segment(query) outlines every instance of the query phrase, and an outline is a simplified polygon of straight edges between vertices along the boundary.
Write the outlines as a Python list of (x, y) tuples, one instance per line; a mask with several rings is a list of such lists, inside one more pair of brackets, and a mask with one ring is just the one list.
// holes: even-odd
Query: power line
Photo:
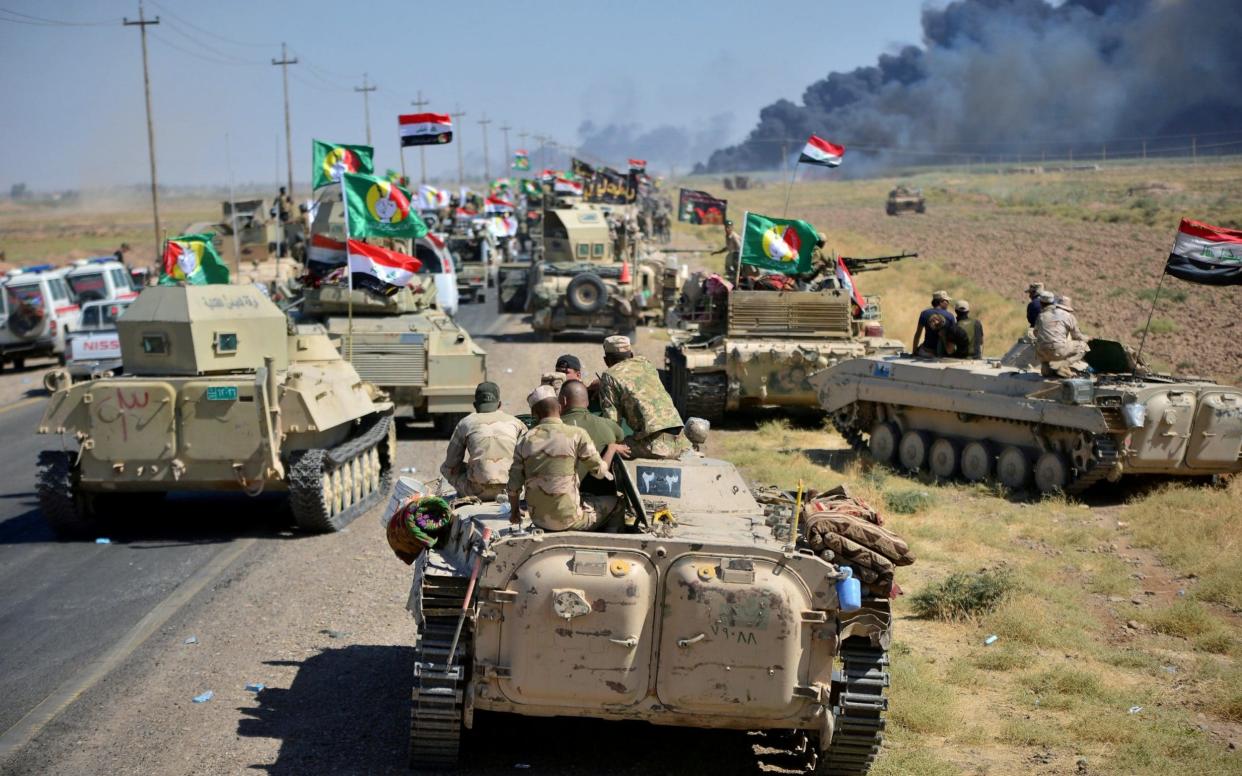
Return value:
[(31, 15), (5, 8), (0, 8), (0, 12), (4, 12), (13, 16), (22, 17), (21, 19), (5, 19), (0, 16), (0, 21), (7, 21), (38, 26), (60, 26), (73, 27), (108, 26), (116, 24), (116, 19), (97, 21), (74, 21), (53, 19)]
[(213, 37), (223, 42), (237, 46), (269, 49), (275, 46), (275, 42), (266, 42), (262, 43), (237, 41), (226, 37), (214, 31), (199, 26), (170, 10), (155, 0), (150, 0), (154, 6), (162, 11), (167, 15), (199, 33)]

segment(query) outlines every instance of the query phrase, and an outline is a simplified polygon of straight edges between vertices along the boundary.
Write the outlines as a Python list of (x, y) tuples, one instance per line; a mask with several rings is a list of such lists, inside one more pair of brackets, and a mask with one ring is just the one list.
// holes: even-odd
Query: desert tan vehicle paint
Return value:
[(1134, 376), (1124, 350), (1116, 341), (1092, 340), (1087, 360), (1095, 370), (1093, 378), (1046, 379), (1036, 369), (1014, 368), (997, 362), (899, 357), (869, 358), (846, 361), (812, 376), (823, 408), (831, 414), (835, 427), (855, 446), (867, 445), (875, 459), (909, 470), (928, 469), (939, 477), (982, 481), (993, 477), (1011, 490), (1023, 490), (1033, 484), (1038, 491), (1080, 493), (1102, 479), (1114, 482), (1126, 475), (1204, 476), (1242, 471), (1242, 390), (1201, 380), (1152, 375)]
[[(865, 774), (879, 748), (884, 725), (891, 618), (888, 599), (863, 595), (861, 609), (843, 612), (836, 589), (844, 568), (790, 543), (793, 501), (783, 513), (761, 506), (733, 466), (721, 460), (691, 457), (681, 461), (631, 460), (613, 468), (640, 526), (631, 533), (561, 532), (510, 529), (507, 512), (495, 503), (459, 507), (449, 537), (418, 558), (410, 607), (418, 626), (410, 755), (413, 768), (453, 770), (461, 726), (472, 728), (478, 710), (545, 717), (575, 716), (700, 728), (785, 731), (808, 747), (822, 774)], [(469, 579), (478, 567), (477, 587)]]
[(889, 216), (907, 212), (920, 213), (925, 213), (925, 199), (920, 189), (911, 188), (903, 185), (899, 185), (890, 191), (886, 203), (886, 212)]
[[(832, 277), (827, 277), (818, 291), (735, 290), (729, 293), (724, 310), (696, 307), (702, 320), (697, 333), (672, 332), (673, 343), (666, 347), (665, 362), (670, 392), (682, 416), (718, 420), (726, 413), (770, 407), (818, 408), (820, 402), (808, 376), (840, 361), (867, 355), (902, 352), (902, 342), (884, 337), (878, 297), (865, 297), (866, 307), (856, 316), (852, 296)], [(876, 259), (849, 259), (852, 270), (890, 263), (918, 255), (904, 254)]]
[(71, 384), (67, 375), (58, 380), (37, 431), (61, 437), (55, 449), (40, 453), (37, 492), (44, 517), (58, 534), (69, 535), (85, 530), (111, 496), (211, 490), (287, 493), (297, 523), (310, 530), (335, 531), (379, 501), (389, 488), (395, 449), (391, 402), (378, 401), (318, 326), (292, 330), (286, 317), (255, 285), (147, 287), (117, 322), (125, 375)]
[(576, 203), (569, 208), (546, 208), (543, 215), (542, 258), (533, 264), (530, 271), (527, 311), (531, 313), (532, 329), (547, 336), (566, 330), (632, 334), (639, 321), (640, 307), (632, 279), (634, 268), (615, 254), (607, 226), (605, 210), (595, 205)]
[(353, 290), (352, 346), (349, 336), (350, 324), (348, 311), (351, 292), (346, 286), (327, 285), (303, 291), (302, 315), (323, 323), (343, 355), (349, 358), (361, 377), (387, 392), (400, 411), (411, 413), (416, 420), (431, 419), (442, 433), (450, 433), (462, 416), (471, 412), (475, 386), (486, 379), (486, 354), (454, 320), (436, 307), (436, 291), (430, 277), (419, 291), (409, 286), (386, 298), (358, 289)]

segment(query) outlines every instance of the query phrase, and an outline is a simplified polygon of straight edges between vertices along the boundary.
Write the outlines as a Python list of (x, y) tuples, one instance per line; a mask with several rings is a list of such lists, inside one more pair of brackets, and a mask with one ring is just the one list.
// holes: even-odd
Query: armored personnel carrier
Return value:
[[(683, 417), (698, 416), (715, 422), (728, 413), (767, 407), (819, 408), (815, 389), (808, 381), (808, 376), (837, 362), (873, 354), (902, 352), (902, 342), (884, 337), (878, 297), (864, 297), (865, 307), (859, 308), (852, 295), (829, 269), (826, 277), (808, 283), (808, 290), (734, 290), (717, 293), (703, 292), (699, 298), (686, 297), (680, 314), (697, 326), (697, 331), (672, 333), (673, 342), (665, 350), (665, 365), (670, 394)], [(918, 255), (909, 253), (885, 257), (844, 259), (850, 271), (856, 273)]]
[(1079, 494), (1103, 479), (1112, 482), (1129, 475), (1204, 476), (1242, 471), (1242, 390), (1201, 380), (1142, 373), (1119, 343), (1092, 339), (1086, 360), (1095, 372), (1087, 378), (1047, 379), (1036, 369), (1010, 367), (998, 361), (874, 357), (845, 361), (812, 376), (822, 406), (842, 435), (857, 447), (867, 446), (875, 460), (913, 471), (925, 469), (942, 478), (961, 477), (971, 482), (994, 478), (1009, 489)]
[(886, 213), (891, 216), (906, 212), (925, 213), (925, 199), (920, 189), (912, 188), (903, 185), (899, 185), (890, 191), (886, 203)]
[[(633, 526), (623, 532), (551, 532), (510, 527), (507, 507), (493, 503), (458, 506), (446, 534), (418, 557), (410, 607), (417, 625), (410, 758), (415, 770), (453, 770), (463, 728), (473, 728), (477, 710), (544, 717), (573, 716), (699, 728), (767, 731), (807, 755), (816, 774), (865, 774), (879, 750), (886, 720), (893, 567), (913, 562), (904, 543), (875, 524), (879, 517), (849, 496), (805, 500), (788, 493), (750, 490), (731, 463), (689, 456), (681, 461), (633, 460), (613, 465)], [(833, 529), (859, 538), (847, 549)], [(873, 521), (844, 515), (868, 513)]]
[[(401, 414), (408, 414), (416, 420), (431, 420), (440, 432), (448, 435), (462, 416), (471, 412), (475, 386), (486, 379), (486, 354), (471, 338), (468, 332), (437, 307), (435, 286), (430, 281), (419, 288), (404, 287), (391, 296), (381, 296), (356, 287), (351, 293), (347, 286), (327, 284), (303, 290), (302, 318), (322, 323), (343, 354), (363, 378), (387, 392)], [(352, 297), (352, 338), (349, 310)]]
[(117, 322), (125, 375), (73, 384), (65, 372), (56, 382), (37, 432), (61, 437), (53, 449), (40, 452), (37, 492), (43, 516), (59, 536), (85, 532), (95, 517), (108, 512), (108, 499), (118, 508), (138, 494), (217, 490), (257, 494), (266, 491), (286, 492), (298, 525), (313, 531), (336, 531), (381, 500), (388, 489), (396, 451), (391, 402), (377, 400), (319, 327), (292, 328), (284, 314), (255, 285), (146, 288)]

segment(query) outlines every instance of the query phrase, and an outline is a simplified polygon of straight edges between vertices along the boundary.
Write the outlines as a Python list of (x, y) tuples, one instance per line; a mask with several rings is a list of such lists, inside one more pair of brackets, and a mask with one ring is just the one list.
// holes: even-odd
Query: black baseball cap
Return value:
[(488, 381), (477, 385), (474, 397), (474, 405), (477, 411), (482, 412), (493, 412), (497, 410), (500, 404), (500, 389), (496, 383)]
[(556, 371), (563, 372), (567, 369), (572, 369), (580, 373), (582, 372), (582, 365), (580, 360), (577, 356), (570, 354), (566, 354), (558, 357), (555, 363), (555, 367)]

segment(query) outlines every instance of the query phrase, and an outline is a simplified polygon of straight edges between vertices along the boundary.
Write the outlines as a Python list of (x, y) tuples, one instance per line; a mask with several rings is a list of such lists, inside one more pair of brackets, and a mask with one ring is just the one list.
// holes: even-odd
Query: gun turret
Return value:
[(841, 257), (848, 271), (852, 274), (881, 269), (887, 264), (909, 258), (915, 258), (919, 256), (918, 252), (904, 252), (897, 255), (864, 258), (846, 257)]

